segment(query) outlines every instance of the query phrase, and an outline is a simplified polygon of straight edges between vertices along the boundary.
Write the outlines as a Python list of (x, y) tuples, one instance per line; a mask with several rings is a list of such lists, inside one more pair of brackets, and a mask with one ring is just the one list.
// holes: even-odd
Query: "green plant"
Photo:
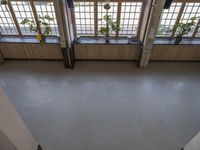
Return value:
[(186, 23), (178, 22), (180, 23), (175, 24), (175, 25), (172, 30), (172, 31), (176, 33), (176, 38), (175, 43), (178, 44), (182, 41), (183, 36), (186, 35), (194, 29), (197, 23), (194, 21), (198, 18), (197, 17), (193, 17), (189, 19), (191, 20)]
[(42, 29), (41, 34), (38, 34), (35, 36), (38, 41), (39, 41), (42, 46), (43, 44), (44, 46), (46, 37), (52, 33), (52, 30), (50, 26), (50, 22), (53, 21), (53, 17), (52, 19), (49, 15), (45, 15), (44, 17), (40, 17), (39, 15), (39, 26), (41, 27), (37, 27), (37, 26), (34, 20), (31, 20), (28, 18), (23, 19), (22, 23), (21, 21), (21, 24), (26, 25), (30, 26), (29, 27), (30, 32), (39, 32), (38, 29), (39, 28), (41, 28)]
[(160, 24), (157, 31), (156, 35), (160, 35), (160, 36), (164, 35), (169, 34), (173, 31), (172, 30), (170, 27), (163, 25)]
[(104, 17), (100, 20), (104, 20), (106, 25), (104, 26), (106, 27), (101, 27), (99, 31), (100, 34), (103, 34), (106, 40), (106, 42), (109, 42), (110, 35), (114, 30), (114, 32), (118, 32), (120, 29), (119, 24), (117, 22), (113, 21), (113, 17), (112, 19), (111, 15), (108, 15), (108, 11), (111, 7), (110, 3), (108, 2), (107, 1), (104, 5), (104, 9), (106, 10), (106, 15), (104, 15)]

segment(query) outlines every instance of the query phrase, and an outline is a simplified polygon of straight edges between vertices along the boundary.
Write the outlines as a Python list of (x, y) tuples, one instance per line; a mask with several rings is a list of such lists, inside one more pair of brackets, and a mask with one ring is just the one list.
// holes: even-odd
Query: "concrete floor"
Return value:
[(33, 134), (39, 143), (43, 146), (44, 150), (178, 150), (188, 142), (196, 134), (200, 131), (200, 63), (152, 63), (148, 69), (140, 69), (132, 62), (101, 62), (90, 61), (77, 62), (74, 70), (68, 70), (63, 68), (62, 62), (52, 61), (6, 61), (0, 68), (0, 84), (4, 89), (20, 113)]

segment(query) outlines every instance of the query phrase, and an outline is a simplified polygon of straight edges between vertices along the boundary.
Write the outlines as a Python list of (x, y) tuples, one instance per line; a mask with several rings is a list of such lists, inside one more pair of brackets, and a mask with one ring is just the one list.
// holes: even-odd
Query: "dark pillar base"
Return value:
[(41, 146), (39, 145), (38, 144), (38, 149), (36, 150), (43, 150)]
[(1, 53), (1, 49), (0, 52), (0, 64), (2, 64), (4, 60), (3, 54)]
[(69, 68), (73, 69), (74, 65), (74, 61), (73, 48), (72, 49), (66, 48), (61, 48), (61, 50), (63, 54), (64, 64), (65, 68)]

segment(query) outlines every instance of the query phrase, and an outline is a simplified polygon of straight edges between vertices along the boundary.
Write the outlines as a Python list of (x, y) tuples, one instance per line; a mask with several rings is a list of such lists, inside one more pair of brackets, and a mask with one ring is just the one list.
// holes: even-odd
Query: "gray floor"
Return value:
[(75, 69), (71, 70), (64, 69), (62, 62), (50, 61), (6, 61), (0, 68), (0, 84), (5, 90), (20, 113), (38, 142), (44, 147), (44, 150), (178, 150), (188, 142), (200, 129), (200, 63), (152, 63), (148, 69), (140, 69), (132, 62), (92, 62), (77, 62)]

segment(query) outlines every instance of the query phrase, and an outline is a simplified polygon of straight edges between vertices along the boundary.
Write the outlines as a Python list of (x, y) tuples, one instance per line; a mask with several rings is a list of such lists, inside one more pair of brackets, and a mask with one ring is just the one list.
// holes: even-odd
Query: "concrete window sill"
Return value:
[(93, 37), (95, 38), (90, 37), (92, 38), (81, 37), (74, 41), (74, 44), (88, 44), (95, 45), (93, 44), (102, 45), (139, 45), (142, 43), (138, 41), (133, 39), (131, 40), (130, 40), (127, 38), (111, 38), (109, 43), (106, 43), (104, 39), (104, 38), (97, 37), (99, 38), (97, 38)]
[[(9, 36), (11, 37), (0, 37), (0, 43), (26, 43), (35, 44), (39, 44), (39, 42), (34, 38), (36, 37), (15, 37)], [(48, 44), (58, 44), (60, 43), (58, 37), (47, 37), (46, 42)]]
[(155, 45), (200, 45), (200, 38), (193, 38), (195, 39), (191, 38), (183, 38), (183, 39), (179, 44), (175, 44), (174, 41), (175, 41), (174, 37), (173, 39), (169, 38), (163, 38), (165, 37), (161, 38), (156, 38), (154, 42)]

